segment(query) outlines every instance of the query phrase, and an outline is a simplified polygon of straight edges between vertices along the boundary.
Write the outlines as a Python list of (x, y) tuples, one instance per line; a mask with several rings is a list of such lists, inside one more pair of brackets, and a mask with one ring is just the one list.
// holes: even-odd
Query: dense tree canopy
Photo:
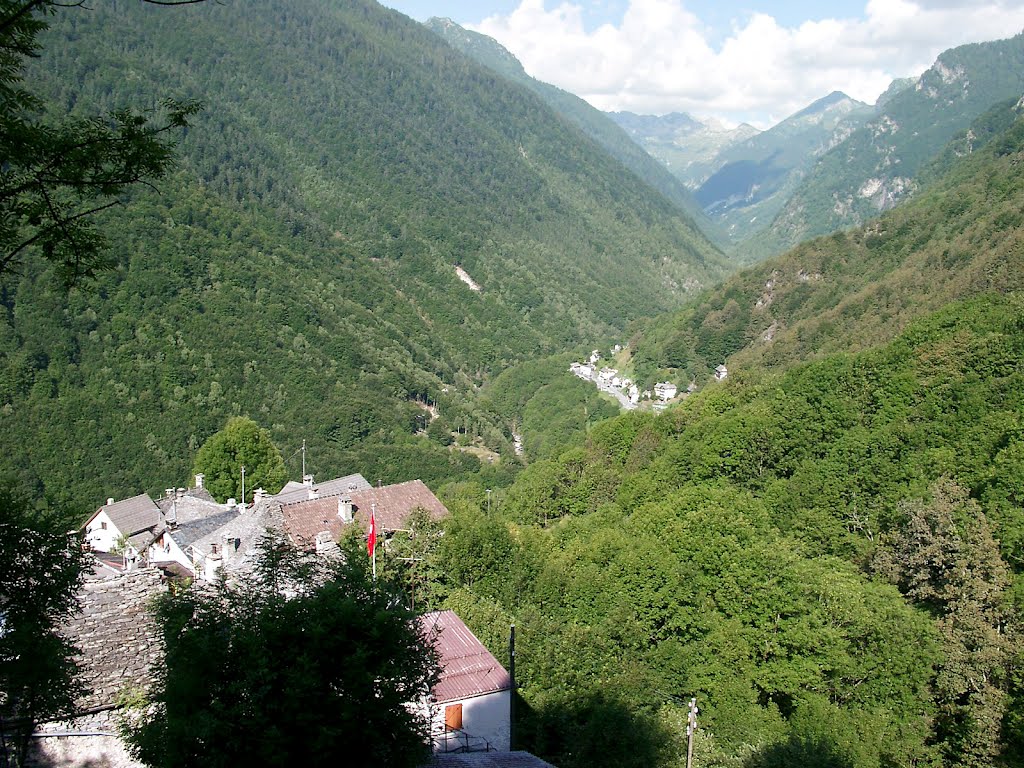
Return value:
[[(106, 118), (66, 118), (52, 121), (40, 117), (44, 107), (38, 96), (21, 86), (25, 59), (39, 54), (38, 34), (47, 28), (46, 18), (59, 8), (77, 5), (49, 0), (0, 0), (0, 211), (0, 278), (18, 265), (29, 248), (35, 248), (56, 265), (56, 274), (67, 285), (111, 266), (105, 238), (93, 221), (94, 215), (117, 204), (122, 193), (132, 185), (161, 178), (174, 163), (173, 142), (166, 134), (173, 129), (185, 128), (199, 108), (198, 103), (164, 100), (161, 116), (130, 109), (115, 110)], [(162, 5), (193, 4), (203, 0), (145, 0)]]
[[(272, 494), (281, 489), (287, 478), (284, 462), (268, 431), (249, 418), (238, 416), (230, 418), (224, 428), (210, 437), (199, 449), (195, 457), (194, 472), (204, 474), (204, 485), (221, 503), (232, 497), (242, 502), (251, 497), (254, 490), (261, 487)], [(245, 486), (243, 495), (243, 470)]]

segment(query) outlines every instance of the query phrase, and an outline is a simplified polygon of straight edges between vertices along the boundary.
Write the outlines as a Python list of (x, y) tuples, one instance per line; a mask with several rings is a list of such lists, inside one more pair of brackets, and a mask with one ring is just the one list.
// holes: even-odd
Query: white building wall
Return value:
[(148, 560), (150, 564), (154, 564), (173, 562), (177, 562), (187, 569), (192, 570), (194, 566), (190, 558), (185, 554), (174, 540), (166, 534), (162, 534), (159, 539), (150, 546), (148, 553)]
[(86, 531), (85, 541), (94, 551), (105, 552), (112, 552), (121, 533), (114, 524), (105, 511), (101, 510), (88, 525)]
[[(432, 720), (432, 733), (443, 734), (445, 729), (445, 707), (455, 704), (462, 704), (463, 731), (470, 736), (479, 739), (484, 739), (489, 743), (492, 750), (503, 751), (510, 751), (510, 691), (504, 690), (465, 699), (434, 704)], [(455, 745), (454, 738), (451, 743)]]

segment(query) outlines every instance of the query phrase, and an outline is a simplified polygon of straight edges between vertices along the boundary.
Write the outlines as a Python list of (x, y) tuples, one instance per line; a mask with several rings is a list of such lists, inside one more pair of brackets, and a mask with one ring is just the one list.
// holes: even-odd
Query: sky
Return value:
[(460, 25), (492, 37), (514, 54), (531, 76), (577, 94), (599, 109), (661, 115), (681, 111), (699, 118), (714, 118), (730, 126), (745, 121), (763, 130), (835, 90), (872, 104), (895, 77), (917, 76), (930, 67), (940, 52), (958, 45), (1010, 37), (1024, 30), (1024, 0), (852, 0), (772, 2), (753, 0), (381, 0), (383, 4), (422, 22), (432, 16), (451, 18)]

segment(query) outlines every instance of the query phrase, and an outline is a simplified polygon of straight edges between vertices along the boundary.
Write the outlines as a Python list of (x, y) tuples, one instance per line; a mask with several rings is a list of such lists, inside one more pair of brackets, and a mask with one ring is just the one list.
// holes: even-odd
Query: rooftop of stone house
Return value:
[(376, 513), (375, 519), (378, 530), (402, 530), (413, 511), (423, 509), (435, 520), (447, 516), (448, 510), (420, 479), (381, 487), (371, 487), (332, 497), (312, 499), (281, 505), (285, 533), (299, 546), (312, 546), (317, 534), (328, 530), (336, 541), (340, 538), (346, 526), (339, 515), (339, 500), (345, 497), (351, 499), (355, 523), (362, 529), (367, 529), (371, 512), (375, 507)]
[(274, 497), (281, 505), (309, 499), (311, 490), (318, 497), (334, 496), (349, 491), (365, 490), (372, 487), (368, 481), (359, 473), (353, 474), (321, 482), (315, 482), (312, 475), (306, 475), (307, 482), (300, 483), (290, 480)]

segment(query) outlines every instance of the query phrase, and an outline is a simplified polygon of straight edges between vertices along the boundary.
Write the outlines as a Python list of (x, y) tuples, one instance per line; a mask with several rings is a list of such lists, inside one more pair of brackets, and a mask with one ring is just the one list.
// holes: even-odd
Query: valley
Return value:
[[(16, 576), (60, 559), (26, 545), (40, 525), (72, 564), (85, 553), (76, 535), (107, 546), (105, 568), (191, 570), (184, 580), (218, 584), (207, 562), (235, 563), (221, 598), (231, 611), (189, 602), (181, 573), (152, 577), (186, 603), (161, 603), (170, 649), (206, 621), (211, 659), (254, 605), (294, 618), (253, 675), (254, 686), (284, 669), (319, 691), (292, 650), (306, 636), (317, 654), (346, 656), (345, 676), (384, 644), (373, 621), (396, 628), (379, 617), (451, 612), (511, 681), (510, 745), (560, 768), (1011, 767), (1024, 761), (1024, 36), (962, 46), (943, 52), (919, 77), (894, 81), (872, 106), (835, 90), (764, 131), (673, 113), (608, 112), (531, 76), (497, 40), (437, 17), (421, 23), (369, 0), (226, 0), (166, 7), (114, 0), (25, 9), (38, 50), (0, 46), (0, 205), (17, 233), (42, 225), (27, 207), (28, 127), (45, 126), (41, 146), (58, 141), (60, 126), (148, 125), (167, 116), (166, 98), (203, 107), (156, 135), (169, 141), (167, 165), (121, 188), (107, 179), (111, 205), (88, 202), (80, 178), (35, 172), (54, 207), (95, 206), (96, 273), (68, 283), (76, 228), (0, 260), (0, 724), (33, 719), (15, 710), (19, 653), (7, 650), (6, 608), (48, 580)], [(373, 681), (330, 685), (347, 705), (335, 729), (264, 697), (247, 745), (257, 765), (298, 745), (307, 762), (336, 761), (337, 742), (361, 765), (403, 764), (365, 733), (357, 713)], [(291, 546), (341, 566), (345, 592), (273, 582)], [(145, 504), (149, 540), (118, 539), (98, 514)], [(209, 691), (194, 681), (165, 692), (167, 712), (185, 717)], [(179, 760), (135, 753), (139, 766), (226, 759), (230, 738)], [(444, 710), (442, 728), (461, 736), (472, 708)], [(254, 551), (272, 556), (258, 568), (262, 598), (245, 591)], [(0, 43), (19, 3), (0, 3)], [(378, 618), (333, 611), (355, 598)], [(687, 733), (688, 701), (699, 703), (699, 727)], [(140, 621), (147, 608), (127, 605), (118, 621)]]

